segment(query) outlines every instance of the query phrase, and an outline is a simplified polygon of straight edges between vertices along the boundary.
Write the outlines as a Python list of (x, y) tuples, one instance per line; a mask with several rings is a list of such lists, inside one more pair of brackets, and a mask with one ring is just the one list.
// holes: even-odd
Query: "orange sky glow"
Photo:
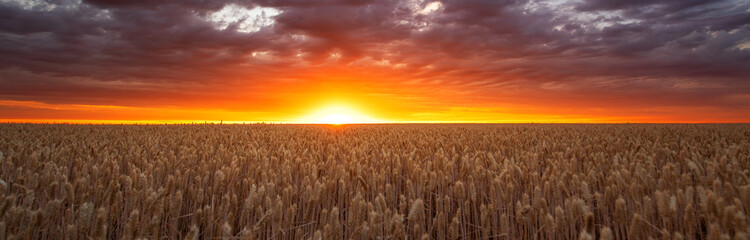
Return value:
[[(676, 5), (672, 2), (566, 1), (447, 1), (418, 0), (402, 1), (310, 1), (308, 5), (293, 1), (212, 1), (192, 4), (137, 1), (86, 0), (79, 2), (10, 1), (0, 2), (8, 23), (0, 27), (0, 122), (65, 123), (280, 123), (497, 123), (750, 122), (750, 24), (741, 20), (745, 13), (737, 4), (750, 7), (750, 3), (726, 1)], [(677, 23), (663, 16), (668, 15), (688, 19)]]

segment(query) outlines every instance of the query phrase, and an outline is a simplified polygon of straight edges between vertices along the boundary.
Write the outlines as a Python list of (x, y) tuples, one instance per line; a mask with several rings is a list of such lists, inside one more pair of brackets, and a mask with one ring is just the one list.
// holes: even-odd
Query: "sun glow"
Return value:
[(341, 124), (352, 123), (352, 117), (347, 115), (341, 114), (331, 114), (320, 119), (319, 123), (337, 124)]
[(299, 122), (304, 123), (329, 124), (339, 125), (342, 124), (371, 123), (377, 123), (382, 121), (371, 117), (365, 114), (364, 114), (352, 107), (343, 105), (332, 105), (330, 106), (324, 107), (307, 116), (300, 119)]

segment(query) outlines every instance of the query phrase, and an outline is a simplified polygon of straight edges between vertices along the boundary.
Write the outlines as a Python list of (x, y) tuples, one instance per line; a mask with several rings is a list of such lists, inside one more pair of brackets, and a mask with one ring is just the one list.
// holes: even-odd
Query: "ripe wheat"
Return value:
[(723, 124), (523, 125), (340, 125), (62, 125), (0, 124), (0, 239), (408, 239), (747, 239), (750, 234), (750, 124)]

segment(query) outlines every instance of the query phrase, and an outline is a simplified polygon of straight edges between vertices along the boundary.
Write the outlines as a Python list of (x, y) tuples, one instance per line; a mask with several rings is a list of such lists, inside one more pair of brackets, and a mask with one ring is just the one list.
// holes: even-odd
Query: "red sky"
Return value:
[(750, 3), (738, 0), (712, 1), (659, 0), (655, 1), (598, 0), (564, 1), (499, 0), (423, 1), (330, 0), (198, 1), (140, 1), (86, 0), (80, 1), (8, 0), (0, 2), (0, 122), (44, 122), (147, 123), (220, 121), (231, 122), (318, 122), (341, 115), (353, 122), (750, 122)]

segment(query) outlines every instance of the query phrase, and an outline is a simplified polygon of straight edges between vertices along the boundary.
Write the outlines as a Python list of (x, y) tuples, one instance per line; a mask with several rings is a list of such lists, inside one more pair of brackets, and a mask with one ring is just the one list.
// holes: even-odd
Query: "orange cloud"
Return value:
[(0, 2), (0, 15), (6, 16), (0, 29), (0, 118), (6, 121), (149, 122), (194, 122), (211, 121), (292, 122), (305, 121), (332, 106), (349, 106), (351, 114), (329, 113), (333, 115), (392, 122), (750, 122), (750, 81), (750, 49), (745, 47), (750, 33), (745, 20), (750, 3), (715, 1), (612, 1), (598, 0), (537, 2), (469, 0), (456, 1), (284, 0), (183, 2), (86, 0), (76, 1)]

